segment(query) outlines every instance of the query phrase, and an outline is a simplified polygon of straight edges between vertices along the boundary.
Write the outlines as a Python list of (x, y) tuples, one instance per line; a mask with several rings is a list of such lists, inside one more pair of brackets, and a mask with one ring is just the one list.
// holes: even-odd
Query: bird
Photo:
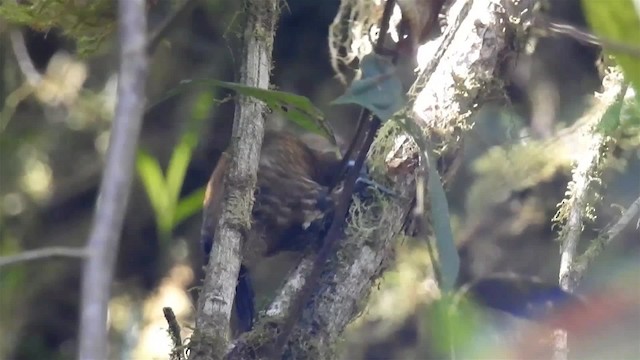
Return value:
[[(284, 251), (302, 252), (311, 248), (318, 249), (332, 217), (334, 206), (342, 192), (342, 185), (336, 184), (335, 176), (343, 165), (338, 149), (327, 142), (309, 141), (309, 137), (301, 137), (284, 130), (266, 130), (264, 137), (259, 160), (252, 212), (252, 226), (242, 245), (242, 258), (234, 302), (237, 319), (237, 330), (241, 333), (251, 330), (255, 318), (254, 289), (252, 282), (252, 270), (262, 259), (274, 256)], [(230, 156), (224, 152), (214, 169), (207, 185), (203, 207), (204, 213), (201, 241), (205, 255), (205, 263), (214, 246), (213, 241), (216, 226), (221, 213), (225, 189), (224, 176), (230, 163)], [(362, 192), (363, 188), (375, 186), (366, 176), (360, 176), (356, 192)]]

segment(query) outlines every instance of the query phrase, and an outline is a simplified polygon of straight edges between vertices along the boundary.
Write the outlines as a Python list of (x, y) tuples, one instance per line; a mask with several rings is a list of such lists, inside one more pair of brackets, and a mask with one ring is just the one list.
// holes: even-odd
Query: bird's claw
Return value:
[[(387, 187), (381, 185), (374, 181), (370, 179), (367, 166), (363, 165), (360, 171), (360, 174), (355, 183), (354, 193), (362, 194), (368, 189), (374, 189), (385, 195), (394, 197), (398, 195)], [(347, 163), (347, 167), (351, 168), (351, 167), (355, 166), (355, 161), (351, 160)]]

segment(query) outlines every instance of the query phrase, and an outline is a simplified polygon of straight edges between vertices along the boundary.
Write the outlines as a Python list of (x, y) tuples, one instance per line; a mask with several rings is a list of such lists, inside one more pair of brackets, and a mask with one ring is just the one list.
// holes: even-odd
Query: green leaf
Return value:
[(180, 85), (170, 91), (161, 98), (148, 107), (147, 111), (152, 107), (176, 95), (184, 92), (195, 87), (220, 87), (232, 90), (239, 94), (252, 97), (262, 101), (273, 111), (278, 113), (306, 130), (323, 136), (329, 140), (335, 145), (336, 143), (335, 136), (333, 130), (325, 120), (321, 111), (313, 105), (311, 101), (306, 97), (282, 91), (263, 89), (230, 82), (219, 81), (212, 79), (207, 79), (203, 80), (183, 80)]
[(176, 225), (181, 223), (185, 220), (201, 211), (203, 204), (204, 197), (206, 188), (202, 187), (186, 196), (177, 204), (175, 213), (174, 222)]
[(361, 61), (362, 78), (353, 82), (344, 94), (333, 101), (332, 104), (357, 104), (369, 110), (377, 116), (381, 121), (385, 121), (389, 119), (397, 112), (405, 106), (406, 98), (401, 81), (397, 74), (395, 66), (385, 58), (375, 54), (367, 54)]
[(200, 94), (194, 105), (189, 125), (174, 150), (168, 165), (166, 177), (168, 196), (170, 202), (168, 205), (173, 209), (177, 205), (187, 169), (192, 157), (193, 152), (198, 143), (198, 138), (202, 128), (202, 125), (207, 117), (213, 103), (213, 95), (210, 91), (206, 91)]
[(168, 234), (172, 228), (173, 216), (169, 196), (161, 168), (157, 160), (143, 150), (139, 150), (137, 155), (136, 164), (137, 171), (142, 181), (144, 187), (155, 214), (159, 232), (163, 235)]
[(287, 92), (257, 88), (235, 83), (216, 81), (219, 86), (225, 87), (235, 91), (240, 94), (253, 97), (262, 101), (273, 111), (279, 113), (298, 125), (307, 130), (325, 137), (335, 145), (336, 143), (334, 132), (328, 124), (324, 121), (322, 112), (312, 104), (308, 98)]
[[(454, 350), (463, 354), (472, 348), (476, 351), (475, 355), (481, 355), (477, 353), (478, 349), (474, 347), (478, 335), (482, 335), (481, 331), (486, 328), (486, 323), (482, 322), (481, 312), (475, 304), (467, 299), (463, 298), (459, 300), (450, 294), (443, 294), (442, 298), (436, 300), (424, 309), (420, 315), (424, 316), (424, 325), (428, 327), (426, 331), (433, 336), (434, 340), (432, 344), (435, 352), (443, 358), (451, 359), (462, 358), (467, 358), (463, 356), (452, 356), (451, 351)], [(485, 354), (488, 356), (483, 358), (491, 358), (490, 354)]]
[[(599, 0), (582, 0), (582, 4), (588, 23), (596, 35), (603, 37), (603, 38), (621, 43), (631, 48), (640, 49), (640, 5), (634, 6), (634, 0), (611, 0), (607, 1)], [(628, 53), (606, 50), (607, 53), (614, 56), (619, 66), (621, 67), (626, 79), (632, 83), (636, 91), (636, 95), (640, 97), (640, 58)]]
[(167, 197), (169, 200), (169, 206), (173, 207), (177, 204), (184, 179), (192, 154), (193, 149), (190, 143), (189, 136), (183, 136), (182, 141), (175, 147), (168, 165), (166, 177), (166, 185)]
[(458, 276), (460, 261), (457, 249), (454, 240), (450, 224), (448, 201), (437, 169), (436, 158), (428, 143), (425, 144), (428, 155), (428, 163), (429, 167), (427, 188), (430, 199), (430, 207), (439, 261), (441, 269), (442, 281), (441, 287), (446, 292), (453, 290)]

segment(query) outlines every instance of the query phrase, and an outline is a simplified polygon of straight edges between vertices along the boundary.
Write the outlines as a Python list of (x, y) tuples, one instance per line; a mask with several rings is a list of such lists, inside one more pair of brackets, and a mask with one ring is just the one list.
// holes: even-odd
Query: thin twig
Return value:
[(54, 257), (59, 257), (82, 258), (87, 256), (87, 250), (84, 248), (62, 247), (47, 247), (38, 249), (26, 251), (13, 255), (0, 257), (0, 267), (17, 264), (23, 262), (38, 260)]
[(590, 246), (585, 251), (579, 258), (577, 262), (571, 271), (570, 276), (577, 281), (581, 279), (584, 273), (592, 262), (629, 224), (633, 219), (637, 218), (640, 213), (640, 197), (638, 197), (623, 213), (619, 220), (599, 237), (591, 242)]
[(178, 21), (184, 17), (195, 5), (197, 0), (184, 0), (163, 22), (160, 26), (149, 35), (149, 39), (147, 47), (147, 50), (149, 54), (153, 53), (162, 40), (175, 25)]
[(95, 212), (94, 223), (88, 240), (89, 257), (85, 264), (83, 271), (80, 323), (79, 360), (107, 359), (107, 308), (121, 231), (127, 207), (132, 182), (135, 157), (145, 103), (145, 87), (147, 76), (146, 32), (147, 22), (144, 0), (118, 0), (118, 18), (120, 50), (120, 70), (118, 80), (117, 104), (108, 153)]
[(562, 35), (567, 36), (579, 42), (599, 46), (613, 52), (624, 53), (635, 57), (640, 58), (640, 47), (635, 46), (617, 41), (597, 36), (585, 30), (577, 28), (576, 26), (557, 21), (553, 21), (543, 16), (538, 16), (534, 22), (534, 28), (542, 35)]
[(168, 324), (168, 332), (172, 340), (173, 346), (171, 353), (171, 360), (180, 360), (184, 359), (180, 325), (179, 325), (174, 312), (171, 307), (163, 307), (163, 313), (165, 318)]

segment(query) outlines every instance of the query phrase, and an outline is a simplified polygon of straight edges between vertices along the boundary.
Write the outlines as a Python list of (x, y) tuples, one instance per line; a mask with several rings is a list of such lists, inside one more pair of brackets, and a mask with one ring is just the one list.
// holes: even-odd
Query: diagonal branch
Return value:
[[(592, 192), (594, 175), (602, 164), (602, 148), (606, 140), (604, 136), (594, 131), (592, 126), (585, 126), (585, 136), (590, 140), (589, 149), (577, 155), (573, 176), (568, 191), (571, 197), (565, 201), (563, 207), (558, 211), (567, 211), (567, 219), (561, 235), (562, 244), (559, 277), (559, 284), (565, 290), (572, 292), (578, 284), (576, 279), (571, 277), (571, 270), (575, 264), (576, 251), (583, 228), (583, 223), (588, 207), (588, 197)], [(594, 124), (602, 118), (610, 107), (625, 94), (622, 76), (619, 72), (613, 72), (604, 79), (605, 92), (598, 97), (598, 102), (590, 116)]]
[(638, 197), (623, 213), (619, 220), (598, 238), (594, 240), (581, 256), (577, 259), (579, 260), (571, 270), (569, 276), (573, 279), (580, 280), (587, 269), (592, 262), (633, 220), (637, 218), (640, 213), (640, 197)]

